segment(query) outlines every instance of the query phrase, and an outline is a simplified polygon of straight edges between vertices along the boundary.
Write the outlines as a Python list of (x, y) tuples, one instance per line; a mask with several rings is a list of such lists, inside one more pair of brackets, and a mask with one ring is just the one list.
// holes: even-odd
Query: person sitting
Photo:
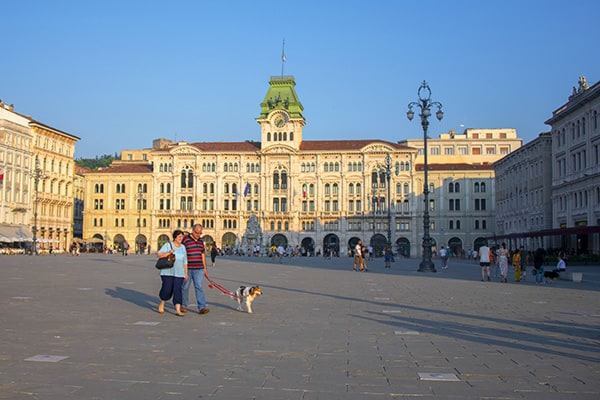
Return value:
[(558, 260), (557, 265), (555, 269), (556, 272), (565, 272), (566, 270), (566, 264), (562, 256), (560, 255), (558, 255)]

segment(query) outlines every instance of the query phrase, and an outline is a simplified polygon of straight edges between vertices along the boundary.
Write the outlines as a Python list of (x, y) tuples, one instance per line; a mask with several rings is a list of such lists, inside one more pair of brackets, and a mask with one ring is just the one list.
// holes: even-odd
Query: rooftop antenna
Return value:
[(282, 62), (282, 70), (281, 75), (283, 78), (284, 74), (284, 66), (286, 61), (285, 48), (285, 39), (283, 39), (282, 50), (282, 54), (281, 58)]

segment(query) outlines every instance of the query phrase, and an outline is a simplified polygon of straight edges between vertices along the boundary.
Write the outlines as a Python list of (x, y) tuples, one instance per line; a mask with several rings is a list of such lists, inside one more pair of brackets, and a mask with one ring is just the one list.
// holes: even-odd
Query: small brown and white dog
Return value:
[(236, 290), (235, 294), (238, 302), (238, 306), (237, 310), (243, 311), (242, 306), (242, 300), (245, 300), (246, 308), (248, 313), (253, 313), (252, 308), (252, 304), (256, 297), (260, 296), (262, 293), (259, 286), (246, 287), (248, 286), (241, 286)]

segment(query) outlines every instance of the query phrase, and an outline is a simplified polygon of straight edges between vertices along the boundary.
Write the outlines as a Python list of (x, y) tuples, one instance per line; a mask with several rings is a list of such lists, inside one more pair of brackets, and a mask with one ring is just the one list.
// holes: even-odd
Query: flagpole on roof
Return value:
[(285, 39), (283, 39), (282, 50), (282, 54), (281, 58), (282, 62), (282, 70), (281, 75), (283, 78), (284, 74), (284, 66), (286, 61), (285, 50)]

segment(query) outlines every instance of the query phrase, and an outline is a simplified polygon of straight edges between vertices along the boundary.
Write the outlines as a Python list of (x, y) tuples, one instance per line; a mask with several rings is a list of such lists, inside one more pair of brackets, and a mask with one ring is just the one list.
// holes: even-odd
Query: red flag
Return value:
[(3, 184), (4, 174), (2, 173), (0, 173), (0, 184)]

